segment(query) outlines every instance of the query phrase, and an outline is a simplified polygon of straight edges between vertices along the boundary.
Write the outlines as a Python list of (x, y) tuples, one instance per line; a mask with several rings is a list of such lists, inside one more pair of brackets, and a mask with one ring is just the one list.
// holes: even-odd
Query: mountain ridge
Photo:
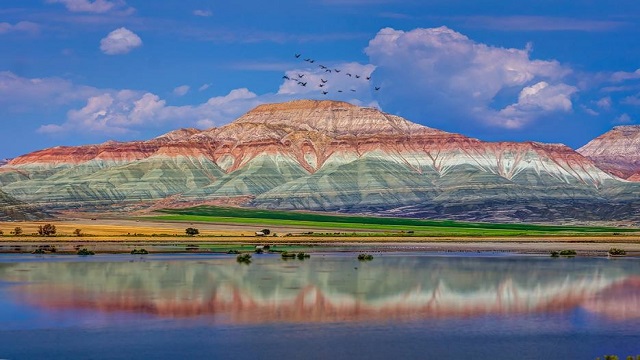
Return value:
[[(423, 126), (378, 110), (335, 101), (299, 100), (286, 103), (260, 105), (229, 124), (205, 130), (178, 129), (150, 140), (122, 143), (110, 142), (94, 145), (45, 149), (18, 157), (0, 168), (0, 187), (10, 195), (20, 200), (56, 208), (74, 207), (79, 204), (95, 206), (134, 204), (153, 208), (158, 203), (168, 206), (182, 206), (186, 204), (215, 203), (296, 210), (311, 210), (439, 218), (534, 221), (563, 221), (612, 218), (637, 219), (639, 209), (634, 207), (638, 185), (624, 181), (596, 166), (595, 162), (564, 145), (533, 142), (488, 142)], [(585, 207), (585, 212), (571, 209)]]

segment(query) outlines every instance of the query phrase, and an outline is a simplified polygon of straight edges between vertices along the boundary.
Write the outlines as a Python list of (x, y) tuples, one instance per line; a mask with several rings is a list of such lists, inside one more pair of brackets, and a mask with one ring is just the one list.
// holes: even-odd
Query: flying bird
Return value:
[(339, 93), (344, 92), (342, 90), (338, 90), (338, 92), (341, 92)]
[(354, 89), (352, 89), (349, 91), (356, 92), (356, 90)]
[(324, 83), (328, 82), (327, 81), (327, 80), (321, 78), (321, 82)]
[(335, 72), (338, 73), (342, 71), (338, 69), (334, 69)]
[(352, 77), (352, 74), (348, 73), (346, 73), (347, 76)]
[(304, 87), (307, 85), (307, 82), (303, 82), (299, 81), (298, 84)]
[(331, 73), (333, 71), (330, 69), (325, 69), (325, 72), (327, 72)]
[(360, 78), (360, 75), (355, 75), (356, 78)]
[(295, 58), (298, 58), (302, 55), (298, 53), (296, 55), (295, 53)]
[(327, 67), (321, 64), (319, 65), (318, 66), (322, 69), (327, 69)]
[(370, 80), (371, 77), (369, 76), (365, 78), (367, 79), (365, 80)]
[(305, 60), (304, 58), (304, 61), (309, 62), (312, 60), (310, 58), (306, 58)]
[(297, 75), (299, 78), (303, 78), (304, 76), (304, 74), (299, 74)]
[(377, 91), (380, 90), (380, 87), (375, 87), (376, 92)]
[(292, 80), (286, 75), (285, 75), (281, 78), (288, 80)]
[(324, 84), (319, 84), (318, 86), (320, 87), (324, 87), (326, 85)]
[(322, 91), (323, 96), (324, 95), (328, 94), (328, 92), (326, 91)]

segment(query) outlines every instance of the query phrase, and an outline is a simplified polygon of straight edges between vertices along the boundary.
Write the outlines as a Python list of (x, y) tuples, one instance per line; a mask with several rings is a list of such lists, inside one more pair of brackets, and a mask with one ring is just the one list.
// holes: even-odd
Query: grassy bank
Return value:
[[(376, 231), (382, 233), (389, 232), (395, 235), (402, 234), (406, 236), (566, 236), (621, 235), (638, 233), (640, 229), (593, 226), (561, 226), (526, 224), (488, 223), (427, 220), (415, 219), (337, 215), (252, 209), (203, 206), (183, 209), (165, 209), (160, 211), (164, 214), (148, 218), (154, 220), (188, 222), (201, 222), (298, 227), (325, 229), (365, 231)], [(315, 234), (319, 235), (336, 236), (335, 232)], [(376, 234), (366, 234), (371, 237)]]

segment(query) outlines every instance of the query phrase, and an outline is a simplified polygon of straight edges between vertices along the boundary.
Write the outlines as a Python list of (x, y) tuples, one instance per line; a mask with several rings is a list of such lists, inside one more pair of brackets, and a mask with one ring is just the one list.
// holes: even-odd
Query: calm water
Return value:
[(594, 359), (610, 352), (621, 355), (640, 354), (640, 262), (636, 259), (604, 259), (590, 258), (558, 259), (528, 256), (443, 256), (415, 253), (377, 255), (373, 262), (359, 263), (353, 254), (314, 254), (311, 259), (283, 261), (276, 255), (255, 255), (251, 265), (240, 265), (232, 255), (99, 255), (92, 257), (20, 255), (0, 255), (0, 358), (12, 359), (41, 358), (152, 358), (157, 359), (216, 358), (261, 359), (280, 358), (331, 359), (335, 358), (396, 359), (412, 358), (443, 359)]

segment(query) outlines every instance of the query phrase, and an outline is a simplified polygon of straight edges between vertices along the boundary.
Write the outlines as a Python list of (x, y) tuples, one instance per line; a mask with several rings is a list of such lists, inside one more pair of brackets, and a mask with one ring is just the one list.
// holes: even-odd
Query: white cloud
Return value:
[(212, 12), (210, 10), (206, 10), (199, 9), (195, 10), (194, 9), (193, 14), (196, 16), (204, 17), (208, 17), (212, 16)]
[(564, 84), (550, 85), (543, 81), (524, 88), (520, 93), (517, 103), (508, 106), (498, 112), (497, 115), (491, 118), (495, 124), (507, 128), (519, 128), (532, 121), (537, 117), (541, 115), (556, 111), (569, 112), (572, 110), (572, 104), (570, 96), (577, 91), (577, 88)]
[(600, 99), (596, 102), (596, 104), (599, 108), (607, 110), (611, 108), (612, 104), (612, 100), (611, 97), (607, 96)]
[[(572, 110), (570, 97), (577, 89), (560, 81), (571, 73), (570, 69), (553, 60), (535, 60), (530, 58), (531, 46), (524, 49), (502, 48), (475, 42), (462, 34), (445, 27), (427, 29), (417, 29), (407, 32), (386, 28), (380, 31), (365, 50), (376, 67), (372, 79), (384, 92), (385, 106), (392, 103), (414, 106), (415, 112), (430, 111), (436, 116), (447, 117), (453, 121), (468, 117), (492, 126), (518, 128), (534, 120), (543, 113)], [(494, 108), (499, 95), (519, 94), (517, 102), (502, 108)]]
[(207, 83), (205, 84), (204, 84), (198, 88), (198, 91), (203, 91), (208, 89), (211, 85), (212, 84)]
[(4, 34), (16, 32), (21, 32), (33, 34), (38, 33), (40, 28), (38, 24), (28, 21), (21, 21), (13, 25), (7, 22), (0, 22), (0, 34)]
[(116, 10), (121, 10), (127, 13), (131, 13), (134, 9), (127, 6), (125, 0), (54, 0), (47, 0), (48, 3), (59, 3), (64, 4), (67, 9), (72, 12), (104, 13)]
[(633, 121), (630, 116), (626, 113), (623, 113), (623, 114), (619, 116), (615, 119), (613, 121), (614, 124), (628, 124), (633, 122)]
[(610, 80), (613, 82), (623, 82), (629, 80), (631, 80), (640, 79), (640, 69), (637, 69), (637, 70), (633, 72), (629, 72), (621, 71), (613, 73)]
[(188, 85), (177, 86), (173, 91), (173, 94), (180, 97), (185, 95), (189, 92), (190, 88)]
[(62, 78), (27, 78), (21, 77), (11, 72), (5, 71), (0, 72), (0, 105), (6, 108), (22, 111), (33, 110), (34, 104), (52, 106), (57, 106), (69, 104), (75, 101), (84, 100), (99, 93), (98, 89), (87, 86), (77, 85), (70, 81)]
[(628, 96), (622, 99), (621, 102), (623, 104), (636, 106), (640, 106), (640, 93), (634, 95)]
[(125, 54), (142, 45), (142, 41), (138, 35), (123, 27), (121, 27), (113, 31), (100, 41), (100, 48), (105, 54), (112, 55)]
[(204, 103), (194, 106), (168, 106), (165, 100), (154, 94), (130, 90), (123, 90), (103, 93), (89, 98), (83, 108), (70, 110), (64, 123), (60, 124), (45, 124), (37, 130), (42, 133), (70, 133), (74, 132), (116, 135), (134, 132), (140, 129), (158, 127), (169, 124), (178, 127), (196, 126), (209, 128), (217, 124), (223, 124), (236, 118), (248, 110), (264, 102), (255, 94), (243, 88), (233, 90), (224, 96), (212, 97)]

